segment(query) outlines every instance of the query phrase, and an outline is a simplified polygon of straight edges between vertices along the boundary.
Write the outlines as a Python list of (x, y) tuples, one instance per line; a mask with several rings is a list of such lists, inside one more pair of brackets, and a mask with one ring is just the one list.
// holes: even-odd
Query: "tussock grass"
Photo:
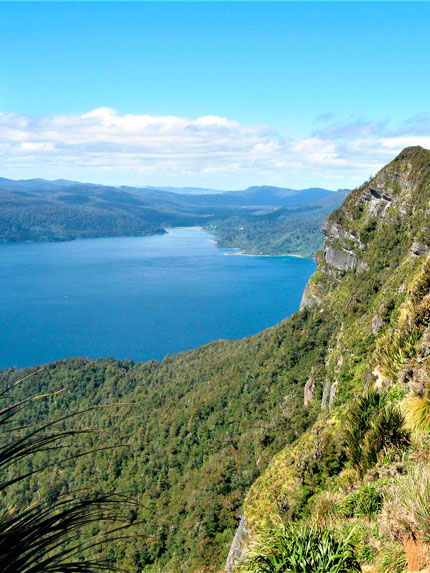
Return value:
[(384, 503), (382, 515), (382, 523), (385, 530), (394, 538), (400, 539), (404, 536), (410, 534), (423, 540), (426, 544), (430, 544), (430, 464), (419, 462), (411, 466), (407, 474), (398, 477), (384, 493)]
[(342, 508), (341, 504), (342, 496), (340, 493), (327, 491), (320, 494), (315, 501), (312, 513), (312, 523), (319, 528), (333, 528), (343, 516)]
[(405, 401), (403, 410), (405, 419), (405, 426), (412, 432), (419, 434), (430, 432), (430, 401), (428, 396), (421, 397), (417, 396), (409, 396)]
[(402, 544), (397, 542), (389, 542), (384, 545), (377, 557), (375, 564), (375, 569), (376, 573), (403, 573), (407, 571), (407, 558)]

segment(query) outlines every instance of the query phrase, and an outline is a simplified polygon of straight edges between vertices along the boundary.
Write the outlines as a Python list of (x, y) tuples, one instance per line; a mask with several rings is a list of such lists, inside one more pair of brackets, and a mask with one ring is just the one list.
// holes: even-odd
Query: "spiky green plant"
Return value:
[(362, 445), (362, 456), (361, 471), (364, 472), (374, 466), (377, 463), (379, 455), (387, 453), (389, 449), (406, 449), (410, 443), (409, 434), (404, 428), (404, 419), (400, 410), (397, 406), (391, 405), (387, 405), (374, 413), (368, 430), (364, 438)]
[(246, 573), (348, 573), (361, 570), (360, 565), (348, 540), (340, 540), (327, 530), (323, 531), (314, 528), (306, 527), (296, 528), (279, 523), (271, 527), (267, 533), (259, 537), (239, 567), (239, 571)]
[(418, 344), (423, 333), (422, 326), (417, 326), (414, 322), (414, 310), (410, 309), (409, 314), (400, 327), (391, 330), (381, 337), (374, 355), (374, 359), (378, 365), (378, 368), (384, 376), (393, 382), (397, 381), (398, 374), (408, 361), (411, 358), (416, 354)]
[[(52, 504), (41, 499), (24, 508), (5, 506), (5, 496), (10, 486), (24, 480), (48, 467), (46, 462), (23, 474), (12, 470), (15, 463), (47, 450), (64, 448), (64, 440), (69, 437), (76, 437), (90, 430), (55, 431), (56, 424), (74, 416), (69, 416), (34, 427), (26, 428), (21, 426), (18, 414), (24, 408), (47, 396), (35, 396), (6, 406), (0, 410), (0, 427), (3, 440), (0, 444), (0, 493), (3, 499), (3, 505), (0, 515), (0, 572), (5, 573), (94, 573), (98, 571), (119, 570), (113, 565), (105, 561), (89, 560), (84, 557), (87, 550), (123, 537), (125, 530), (130, 527), (136, 513), (136, 504), (128, 496), (111, 493), (91, 497), (85, 490), (61, 496)], [(80, 533), (87, 524), (104, 524), (104, 531), (87, 542), (80, 541)], [(21, 380), (12, 386), (0, 392), (0, 400), (11, 399), (7, 395)], [(65, 456), (63, 462), (89, 453), (84, 453)]]
[(345, 431), (346, 450), (349, 459), (354, 468), (359, 469), (362, 461), (362, 443), (365, 435), (369, 428), (373, 414), (385, 403), (385, 395), (379, 393), (373, 390), (369, 390), (357, 398), (348, 412), (347, 417), (347, 423)]
[(409, 434), (404, 428), (404, 420), (401, 412), (398, 407), (388, 403), (388, 394), (380, 394), (375, 391), (368, 391), (357, 399), (348, 412), (345, 433), (346, 451), (352, 465), (362, 477), (365, 472), (377, 463), (379, 456), (391, 449), (403, 449), (409, 446)]

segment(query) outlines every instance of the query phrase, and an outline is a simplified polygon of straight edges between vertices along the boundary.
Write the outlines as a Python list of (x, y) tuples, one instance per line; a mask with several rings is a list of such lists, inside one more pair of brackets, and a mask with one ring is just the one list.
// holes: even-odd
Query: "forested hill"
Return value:
[(166, 228), (177, 226), (203, 226), (215, 234), (222, 245), (241, 248), (254, 254), (298, 254), (309, 256), (322, 245), (321, 224), (329, 212), (340, 205), (345, 195), (342, 191), (336, 193), (317, 188), (298, 190), (261, 186), (235, 192), (193, 194), (172, 192), (161, 189), (124, 187), (113, 187), (60, 180), (56, 181), (35, 180), (15, 181), (0, 178), (0, 241), (57, 241), (81, 238), (108, 236), (146, 235), (164, 233)]
[(272, 528), (283, 520), (299, 530), (306, 524), (332, 530), (339, 543), (352, 543), (348, 547), (349, 563), (373, 563), (387, 573), (387, 550), (406, 561), (411, 544), (422, 545), (430, 538), (430, 525), (412, 504), (406, 511), (407, 491), (421, 483), (413, 476), (430, 474), (428, 436), (430, 429), (430, 328), (430, 263), (429, 259), (430, 151), (415, 147), (406, 149), (370, 181), (351, 193), (324, 226), (325, 249), (317, 254), (319, 265), (304, 294), (301, 311), (282, 323), (252, 337), (232, 342), (220, 341), (160, 362), (135, 363), (125, 361), (72, 359), (48, 365), (44, 369), (8, 370), (1, 375), (3, 386), (36, 372), (13, 390), (16, 398), (64, 390), (34, 405), (27, 422), (58, 418), (90, 405), (118, 404), (114, 407), (100, 408), (61, 423), (96, 430), (81, 443), (74, 441), (70, 448), (98, 448), (111, 443), (125, 447), (100, 451), (77, 461), (55, 465), (60, 455), (54, 451), (38, 454), (37, 464), (48, 454), (51, 467), (8, 490), (9, 502), (23, 505), (38, 497), (54, 501), (61, 493), (86, 487), (94, 491), (113, 488), (135, 493), (143, 506), (138, 537), (99, 550), (114, 563), (133, 572), (198, 572), (222, 571), (240, 518), (245, 534), (237, 539), (225, 570), (232, 571), (243, 550), (249, 559), (242, 563), (243, 571), (258, 571), (258, 543), (271, 548)]

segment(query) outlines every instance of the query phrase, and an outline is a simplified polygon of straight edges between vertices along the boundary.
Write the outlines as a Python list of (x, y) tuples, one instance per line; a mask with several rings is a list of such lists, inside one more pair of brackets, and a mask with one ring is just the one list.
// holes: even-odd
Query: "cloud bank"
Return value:
[(212, 184), (217, 181), (248, 184), (262, 182), (294, 186), (312, 184), (357, 183), (375, 172), (406, 145), (430, 146), (430, 114), (424, 113), (409, 118), (395, 129), (391, 129), (388, 122), (371, 122), (355, 119), (348, 122), (337, 122), (334, 114), (328, 113), (317, 118), (319, 128), (307, 137), (299, 138), (281, 134), (271, 127), (262, 125), (246, 125), (220, 116), (206, 116), (194, 119), (180, 117), (122, 114), (111, 108), (99, 108), (84, 114), (58, 115), (38, 118), (12, 113), (0, 113), (0, 175), (18, 178), (23, 176), (62, 177), (66, 176), (108, 183), (161, 184), (187, 181), (191, 184)]

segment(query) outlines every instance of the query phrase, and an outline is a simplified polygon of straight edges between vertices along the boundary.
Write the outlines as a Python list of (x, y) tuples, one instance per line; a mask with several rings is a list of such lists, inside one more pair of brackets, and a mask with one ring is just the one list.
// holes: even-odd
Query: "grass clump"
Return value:
[(318, 528), (334, 527), (340, 518), (343, 517), (341, 503), (342, 497), (340, 493), (327, 491), (329, 492), (323, 492), (316, 498), (312, 512), (312, 521)]
[(327, 530), (320, 530), (306, 526), (295, 528), (280, 523), (273, 526), (267, 534), (259, 537), (240, 566), (241, 573), (270, 573), (274, 572), (297, 573), (346, 573), (361, 571), (360, 565), (357, 559), (353, 548), (349, 541), (338, 539), (334, 534)]
[(407, 571), (407, 558), (402, 544), (397, 542), (390, 542), (385, 544), (381, 551), (379, 553), (375, 564), (376, 568), (375, 569), (376, 573), (403, 573)]
[(415, 356), (417, 347), (422, 335), (422, 329), (411, 321), (406, 321), (403, 325), (393, 332), (391, 331), (382, 336), (375, 354), (375, 359), (382, 374), (393, 383), (396, 382), (399, 373), (411, 357)]
[(404, 409), (405, 425), (412, 433), (419, 434), (430, 432), (430, 398), (427, 394), (423, 397), (417, 396), (411, 396), (406, 399)]
[(344, 516), (348, 518), (353, 517), (364, 517), (371, 518), (381, 511), (383, 500), (381, 493), (373, 484), (366, 484), (342, 500), (341, 505), (341, 510)]
[(392, 538), (400, 539), (411, 534), (414, 538), (421, 539), (428, 545), (430, 544), (430, 464), (421, 462), (413, 465), (407, 474), (398, 477), (386, 491), (384, 495), (383, 519), (386, 527)]

